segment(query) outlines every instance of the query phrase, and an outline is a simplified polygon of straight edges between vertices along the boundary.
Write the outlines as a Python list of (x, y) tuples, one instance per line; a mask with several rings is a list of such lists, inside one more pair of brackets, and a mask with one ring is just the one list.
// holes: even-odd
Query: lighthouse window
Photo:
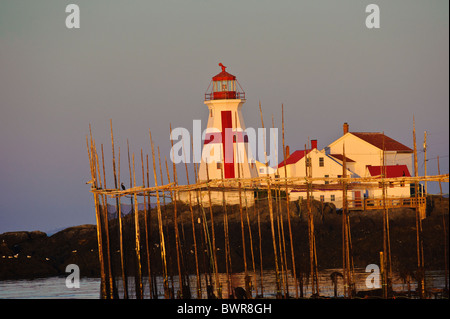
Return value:
[(228, 88), (227, 83), (227, 81), (223, 80), (225, 81), (222, 81), (222, 91), (228, 91), (227, 86)]
[(214, 110), (210, 109), (210, 117), (213, 117), (213, 111)]

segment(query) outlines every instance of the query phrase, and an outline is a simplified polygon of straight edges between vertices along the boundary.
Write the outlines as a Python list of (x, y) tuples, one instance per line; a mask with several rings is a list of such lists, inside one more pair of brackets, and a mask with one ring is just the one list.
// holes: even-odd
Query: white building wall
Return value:
[(369, 143), (364, 141), (350, 133), (348, 133), (343, 136), (334, 142), (329, 145), (329, 154), (343, 154), (343, 147), (345, 143), (345, 156), (355, 161), (354, 172), (360, 176), (364, 176), (366, 169), (367, 165), (379, 166), (382, 162), (382, 150), (376, 147)]

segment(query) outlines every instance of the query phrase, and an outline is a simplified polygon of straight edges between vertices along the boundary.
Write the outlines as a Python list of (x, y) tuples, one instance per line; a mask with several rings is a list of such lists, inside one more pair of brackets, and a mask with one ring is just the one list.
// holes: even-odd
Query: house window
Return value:
[(311, 159), (310, 158), (306, 158), (306, 165), (307, 167), (311, 167)]
[[(330, 176), (328, 175), (324, 175), (325, 178), (328, 178)], [(329, 181), (325, 181), (325, 184), (329, 184)]]
[(335, 200), (335, 195), (331, 195), (331, 199), (330, 199), (333, 203)]
[(323, 202), (324, 202), (324, 195), (320, 195), (320, 201)]
[(221, 163), (217, 163), (217, 169), (220, 170), (221, 168)]
[(325, 158), (321, 157), (319, 159), (319, 167), (324, 167), (324, 159)]

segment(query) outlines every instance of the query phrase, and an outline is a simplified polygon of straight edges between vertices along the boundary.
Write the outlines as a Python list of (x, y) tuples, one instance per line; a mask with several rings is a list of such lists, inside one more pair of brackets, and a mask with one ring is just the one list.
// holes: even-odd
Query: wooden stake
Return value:
[[(278, 235), (280, 255), (281, 272), (281, 276), (283, 285), (284, 293), (284, 297), (288, 299), (288, 294), (289, 290), (288, 286), (287, 267), (287, 263), (285, 243), (285, 239), (283, 223), (282, 215), (281, 198), (281, 186), (279, 183), (276, 188), (276, 201), (277, 221)], [(274, 129), (274, 118), (272, 113), (272, 126)], [(276, 150), (276, 161), (278, 164), (278, 153)], [(277, 150), (276, 140), (275, 142), (274, 149)], [(279, 170), (277, 166), (277, 176), (279, 176)]]
[[(246, 219), (249, 233), (250, 245), (252, 261), (253, 271), (254, 275), (256, 275), (255, 264), (254, 254), (253, 245), (252, 233), (251, 228), (249, 217), (248, 208), (247, 193), (244, 189), (245, 195), (244, 193), (245, 203)], [(238, 169), (241, 170), (242, 170), (242, 175), (244, 174), (243, 172), (243, 168), (240, 164), (240, 160), (238, 160)], [(256, 296), (258, 293), (257, 286), (255, 283), (256, 292), (255, 290)]]
[[(419, 186), (418, 182), (415, 182), (415, 195), (417, 204), (416, 211), (416, 231), (417, 249), (418, 271), (418, 287), (420, 299), (424, 297), (424, 279), (423, 256), (422, 233), (422, 226), (419, 205)], [(418, 177), (417, 149), (416, 143), (415, 120), (413, 115), (413, 131), (414, 153), (414, 159), (415, 177)]]
[[(442, 213), (443, 228), (444, 240), (444, 254), (445, 274), (445, 290), (449, 291), (448, 290), (448, 257), (447, 249), (448, 251), (447, 244), (447, 239), (448, 241), (446, 226), (447, 223), (445, 221), (444, 210)], [(440, 176), (440, 171), (439, 156), (437, 156), (438, 175), (439, 174)], [(442, 199), (442, 188), (440, 180), (439, 182), (440, 191), (441, 201)]]
[[(424, 157), (424, 175), (426, 178), (427, 174), (427, 131), (425, 131), (424, 134), (424, 141), (423, 145)], [(427, 181), (425, 180), (424, 184), (424, 188), (425, 196), (428, 194), (427, 189)]]
[[(269, 174), (267, 174), (267, 188), (268, 196), (269, 212), (271, 227), (272, 240), (274, 252), (274, 258), (276, 275), (277, 297), (278, 299), (281, 295), (281, 288), (279, 272), (278, 264), (277, 251), (276, 238), (274, 226), (273, 209), (272, 197), (271, 193), (270, 178)], [(263, 116), (261, 106), (261, 102), (259, 102), (259, 107), (260, 111), (262, 128), (264, 128)], [(265, 136), (264, 139), (264, 147), (265, 161), (266, 169), (268, 165), (267, 160), (267, 156), (265, 148)]]
[[(175, 192), (171, 192), (173, 206), (174, 208), (174, 220), (176, 243), (177, 256), (177, 260), (179, 276), (179, 280), (180, 294), (181, 298), (183, 298), (183, 285), (183, 277), (181, 269), (181, 258), (180, 248), (181, 244), (180, 242), (178, 225), (177, 206), (177, 193), (174, 191)], [(178, 185), (175, 162), (173, 162), (173, 178), (175, 185)], [(170, 129), (170, 137), (172, 137), (172, 132), (171, 123), (169, 127)], [(174, 139), (170, 138), (171, 139), (172, 151), (173, 149), (173, 140)]]
[(284, 160), (285, 182), (286, 204), (286, 210), (288, 222), (289, 235), (290, 239), (291, 256), (292, 262), (292, 270), (294, 279), (295, 287), (296, 298), (299, 298), (298, 291), (298, 285), (296, 273), (295, 257), (294, 250), (292, 233), (290, 215), (290, 205), (289, 192), (287, 184), (287, 171), (286, 156), (287, 156), (285, 144), (285, 140), (284, 119), (284, 107), (282, 103), (282, 143)]
[[(128, 288), (127, 279), (125, 273), (126, 266), (125, 263), (123, 243), (123, 230), (121, 209), (121, 205), (120, 201), (121, 197), (116, 197), (116, 210), (118, 213), (119, 242), (119, 246), (121, 266), (121, 274), (122, 278), (123, 290), (124, 296), (123, 294), (124, 299), (128, 299)], [(115, 189), (119, 189), (120, 181), (120, 149), (119, 152), (119, 181), (117, 178), (116, 172), (115, 151), (113, 133), (112, 123), (112, 119), (110, 119), (111, 135), (112, 158), (113, 162), (114, 184)]]
[[(161, 257), (163, 265), (163, 274), (164, 288), (165, 298), (168, 299), (170, 298), (170, 292), (168, 288), (167, 266), (166, 257), (165, 241), (164, 237), (163, 226), (162, 216), (160, 204), (160, 198), (159, 191), (156, 191), (157, 205), (157, 212), (159, 231), (160, 239)], [(152, 152), (153, 166), (155, 185), (156, 186), (158, 185), (155, 160), (154, 145), (152, 140), (151, 132), (149, 128), (149, 133)], [(175, 224), (176, 226), (176, 219)]]
[[(170, 274), (169, 274), (171, 282), (171, 289), (174, 290), (173, 276), (172, 261), (171, 253), (171, 248), (169, 245), (167, 248), (167, 252), (169, 256), (169, 270)], [(165, 164), (168, 181), (169, 185), (171, 180), (170, 175), (167, 159), (166, 155), (165, 157)], [(166, 225), (167, 235), (167, 239), (166, 237), (167, 242), (170, 242), (170, 234), (169, 230), (168, 225)], [(169, 192), (172, 203), (173, 205), (173, 197), (174, 197), (172, 189), (170, 189)], [(179, 259), (178, 257), (177, 260), (177, 270), (181, 270), (181, 265), (178, 269)], [(166, 221), (167, 223), (167, 218), (166, 209), (164, 205), (164, 213), (166, 217)], [(160, 159), (160, 155), (158, 152), (158, 156)], [(179, 278), (183, 278), (179, 274)], [(174, 224), (174, 230), (175, 228), (175, 222)], [(160, 173), (162, 176), (162, 171)], [(165, 199), (164, 197), (164, 201), (165, 203)], [(159, 146), (158, 149), (159, 151)]]
[[(135, 191), (133, 195), (134, 199), (134, 205), (135, 233), (136, 247), (137, 269), (138, 273), (137, 274), (137, 280), (136, 295), (137, 299), (142, 299), (143, 297), (142, 273), (141, 267), (140, 244), (140, 232), (139, 219), (139, 215), (137, 195)], [(134, 153), (132, 154), (133, 168), (133, 178), (134, 182), (133, 187), (136, 187), (135, 164)]]
[[(232, 280), (231, 276), (232, 270), (231, 255), (231, 251), (229, 241), (229, 234), (228, 219), (226, 199), (225, 192), (226, 191), (222, 190), (222, 199), (224, 218), (224, 226), (225, 244), (224, 242), (225, 250), (225, 259), (227, 279), (227, 285), (228, 299), (235, 293), (232, 291)], [(222, 184), (224, 181), (223, 160), (220, 164), (221, 174), (221, 178)], [(195, 165), (194, 168), (195, 170)]]
[[(218, 268), (216, 246), (215, 235), (214, 220), (212, 207), (211, 196), (211, 191), (209, 185), (208, 188), (208, 196), (210, 215), (211, 224), (212, 244), (212, 254), (214, 261), (215, 286), (215, 289), (217, 293), (220, 300), (222, 296), (221, 289), (218, 274)], [(207, 177), (208, 183), (209, 181), (209, 172), (208, 163), (206, 166)]]
[[(192, 233), (193, 235), (194, 248), (195, 262), (196, 268), (197, 290), (197, 299), (201, 299), (202, 292), (201, 289), (201, 281), (199, 271), (198, 259), (197, 246), (196, 236), (195, 225), (193, 209), (192, 201), (191, 192), (192, 191), (188, 190), (189, 201), (189, 205), (191, 216)], [(187, 185), (190, 185), (189, 176), (186, 157), (184, 158), (186, 175)], [(184, 148), (184, 139), (183, 141), (183, 150)], [(195, 166), (195, 158), (193, 161)], [(194, 156), (194, 151), (193, 153), (193, 158)], [(183, 153), (186, 154), (186, 152)]]
[[(110, 247), (109, 228), (108, 214), (107, 201), (106, 195), (102, 195), (103, 209), (103, 213), (105, 229), (106, 241), (107, 262), (108, 270), (110, 298), (112, 299), (118, 294), (115, 290), (115, 286), (113, 277), (113, 273), (111, 263), (111, 251)], [(103, 144), (101, 144), (101, 149), (102, 157), (103, 187), (106, 188), (106, 179), (105, 168), (104, 157)]]
[[(147, 263), (148, 277), (150, 293), (150, 297), (151, 296), (152, 288), (151, 265), (150, 256), (150, 248), (151, 242), (148, 229), (148, 224), (149, 224), (148, 220), (147, 201), (146, 196), (144, 196), (144, 218), (146, 246)], [(141, 147), (141, 157), (142, 175), (142, 179), (143, 187), (145, 187), (145, 173), (144, 166), (143, 151)]]
[[(103, 255), (102, 225), (100, 215), (100, 210), (99, 203), (98, 194), (94, 194), (95, 209), (96, 213), (97, 232), (98, 248), (100, 268), (101, 282), (101, 293), (100, 297), (103, 299), (107, 298), (108, 295), (106, 289), (106, 279)], [(89, 124), (90, 136), (90, 150), (89, 148), (87, 136), (86, 139), (87, 147), (90, 163), (92, 183), (91, 185), (91, 189), (98, 189), (97, 178), (95, 160), (95, 148), (92, 136), (91, 127)]]

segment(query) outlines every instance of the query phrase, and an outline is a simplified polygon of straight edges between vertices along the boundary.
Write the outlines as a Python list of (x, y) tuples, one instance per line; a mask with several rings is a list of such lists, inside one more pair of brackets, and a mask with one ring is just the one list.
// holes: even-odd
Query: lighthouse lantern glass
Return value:
[(236, 91), (236, 85), (235, 80), (223, 80), (221, 81), (213, 81), (213, 92), (231, 92)]

